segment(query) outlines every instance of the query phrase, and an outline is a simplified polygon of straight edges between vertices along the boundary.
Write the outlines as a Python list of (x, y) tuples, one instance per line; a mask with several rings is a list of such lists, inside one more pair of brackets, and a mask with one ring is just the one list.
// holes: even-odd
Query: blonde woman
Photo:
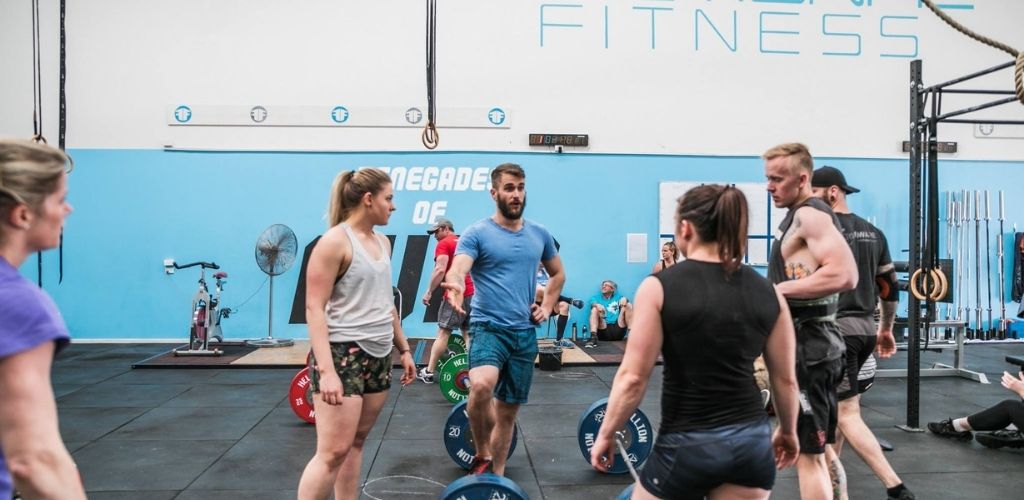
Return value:
[(404, 386), (414, 381), (415, 368), (393, 299), (389, 240), (373, 228), (387, 224), (394, 207), (391, 180), (382, 170), (368, 168), (339, 174), (332, 187), (329, 215), (330, 227), (317, 243), (311, 255), (307, 270), (306, 315), (312, 352), (310, 370), (316, 416), (317, 450), (300, 477), (298, 499), (325, 499), (333, 492), (336, 499), (357, 499), (364, 442), (375, 423), (387, 398), (392, 376), (392, 349), (399, 349), (403, 373), (400, 380)]
[(51, 365), (55, 355), (69, 343), (69, 335), (61, 316), (51, 298), (19, 273), (18, 269), (30, 254), (55, 247), (59, 244), (63, 222), (73, 209), (67, 201), (67, 158), (60, 150), (26, 141), (0, 140), (0, 393), (4, 402), (0, 405), (0, 499), (13, 498), (12, 486), (26, 498), (83, 499), (85, 495), (77, 470), (60, 436), (55, 400), (50, 385)]

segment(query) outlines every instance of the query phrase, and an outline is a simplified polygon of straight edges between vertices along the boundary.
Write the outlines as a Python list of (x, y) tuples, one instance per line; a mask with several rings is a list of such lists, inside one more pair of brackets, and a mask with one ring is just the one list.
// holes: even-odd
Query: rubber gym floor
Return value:
[[(285, 397), (295, 369), (130, 369), (131, 363), (169, 349), (168, 345), (110, 344), (74, 344), (58, 356), (52, 371), (62, 434), (80, 469), (90, 499), (292, 499), (303, 467), (315, 449), (315, 428), (296, 418)], [(578, 417), (593, 401), (607, 396), (617, 367), (573, 367), (554, 372), (536, 371), (529, 404), (522, 406), (518, 420), (519, 442), (506, 473), (534, 499), (612, 499), (630, 480), (628, 475), (603, 475), (592, 470), (584, 460), (575, 437)], [(919, 499), (1021, 499), (1024, 450), (988, 449), (976, 444), (950, 441), (925, 433), (908, 433), (894, 427), (905, 422), (906, 380), (884, 377), (863, 397), (863, 415), (874, 432), (896, 446), (886, 457)], [(443, 399), (437, 386), (416, 382), (406, 387), (395, 386), (366, 447), (363, 465), (364, 484), (361, 499), (435, 498), (446, 484), (465, 474), (445, 453), (441, 433), (451, 405)], [(960, 378), (923, 378), (921, 386), (921, 423), (969, 414), (1013, 396), (998, 383), (1002, 371), (1016, 368), (1003, 361), (1006, 355), (1024, 355), (1024, 344), (968, 346), (966, 361), (969, 369), (986, 373), (992, 383), (987, 385)], [(885, 498), (884, 488), (848, 447), (843, 453), (851, 499)], [(662, 371), (657, 367), (641, 408), (657, 427)], [(772, 498), (798, 498), (795, 471), (781, 471)], [(921, 366), (936, 362), (952, 363), (952, 353), (924, 352)], [(881, 368), (905, 368), (905, 352), (881, 363)]]

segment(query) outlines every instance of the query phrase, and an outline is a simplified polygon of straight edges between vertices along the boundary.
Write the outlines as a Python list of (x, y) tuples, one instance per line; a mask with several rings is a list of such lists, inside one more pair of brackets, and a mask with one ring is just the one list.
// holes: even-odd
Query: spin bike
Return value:
[(198, 290), (193, 297), (191, 311), (189, 337), (189, 343), (187, 347), (173, 350), (175, 356), (223, 356), (223, 350), (215, 348), (211, 349), (209, 344), (212, 339), (223, 343), (223, 335), (221, 330), (220, 323), (223, 318), (228, 318), (231, 312), (230, 308), (219, 308), (220, 296), (228, 276), (226, 272), (221, 271), (212, 275), (216, 280), (214, 296), (210, 296), (205, 279), (205, 269), (220, 270), (219, 266), (212, 262), (196, 262), (183, 265), (173, 264), (174, 269), (183, 269), (200, 266), (200, 277), (198, 281)]

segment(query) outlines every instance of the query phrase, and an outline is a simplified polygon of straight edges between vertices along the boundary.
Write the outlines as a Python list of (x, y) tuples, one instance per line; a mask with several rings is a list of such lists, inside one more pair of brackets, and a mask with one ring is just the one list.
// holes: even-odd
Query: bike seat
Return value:
[(229, 275), (225, 272), (221, 271), (214, 274), (214, 278), (219, 279), (227, 278), (228, 276)]

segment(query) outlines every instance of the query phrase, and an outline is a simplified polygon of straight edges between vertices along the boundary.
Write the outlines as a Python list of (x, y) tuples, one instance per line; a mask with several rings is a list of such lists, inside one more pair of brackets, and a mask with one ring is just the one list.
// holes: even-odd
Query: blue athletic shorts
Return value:
[(480, 366), (496, 366), (499, 370), (499, 378), (493, 395), (498, 399), (508, 404), (523, 404), (527, 403), (535, 362), (538, 352), (535, 328), (517, 330), (501, 327), (489, 322), (473, 322), (470, 327), (472, 334), (469, 353), (470, 369)]
[(729, 484), (771, 490), (775, 480), (775, 457), (771, 442), (771, 425), (765, 416), (755, 421), (719, 427), (713, 429), (663, 434), (657, 437), (653, 450), (640, 473), (640, 481), (645, 489), (660, 498), (685, 499), (702, 499), (712, 490), (724, 484)]

